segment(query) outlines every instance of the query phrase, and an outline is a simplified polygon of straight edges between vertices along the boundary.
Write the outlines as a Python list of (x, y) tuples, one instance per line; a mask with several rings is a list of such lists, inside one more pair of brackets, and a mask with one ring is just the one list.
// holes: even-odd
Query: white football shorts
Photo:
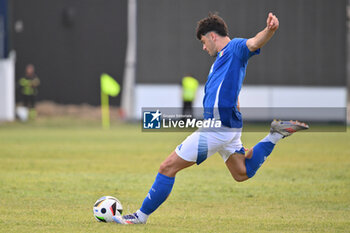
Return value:
[(207, 131), (199, 129), (194, 132), (184, 140), (181, 144), (176, 147), (175, 152), (183, 159), (190, 162), (196, 162), (198, 165), (206, 159), (217, 152), (219, 152), (225, 163), (229, 156), (234, 153), (238, 153), (245, 154), (245, 150), (241, 141), (241, 135), (242, 129), (234, 128), (228, 128), (223, 126), (222, 129), (224, 130), (216, 129), (214, 132), (213, 130)]

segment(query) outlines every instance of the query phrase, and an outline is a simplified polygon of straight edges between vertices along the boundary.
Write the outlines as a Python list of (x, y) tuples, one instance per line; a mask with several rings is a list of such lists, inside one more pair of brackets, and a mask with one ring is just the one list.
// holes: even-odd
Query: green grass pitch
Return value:
[[(113, 124), (111, 130), (102, 130), (97, 122), (87, 122), (70, 119), (55, 119), (26, 123), (9, 123), (0, 125), (0, 232), (172, 232), (350, 232), (350, 132), (327, 133), (303, 132), (281, 141), (253, 179), (239, 184), (233, 180), (218, 154), (212, 156), (200, 166), (194, 166), (178, 173), (172, 193), (168, 199), (150, 218), (146, 225), (123, 226), (112, 223), (99, 223), (93, 217), (92, 206), (99, 197), (106, 195), (115, 196), (121, 200), (125, 213), (132, 212), (139, 207), (153, 182), (160, 164), (166, 157), (189, 133), (142, 133), (139, 125), (131, 125)], [(245, 132), (242, 137), (245, 147), (251, 147), (266, 134)]]

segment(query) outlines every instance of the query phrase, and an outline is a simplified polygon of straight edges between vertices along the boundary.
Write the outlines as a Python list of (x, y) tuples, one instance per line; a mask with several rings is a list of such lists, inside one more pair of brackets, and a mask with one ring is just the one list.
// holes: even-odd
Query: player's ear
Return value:
[(216, 41), (217, 36), (215, 32), (211, 31), (213, 32), (210, 32), (210, 36), (209, 34), (211, 40), (214, 41)]

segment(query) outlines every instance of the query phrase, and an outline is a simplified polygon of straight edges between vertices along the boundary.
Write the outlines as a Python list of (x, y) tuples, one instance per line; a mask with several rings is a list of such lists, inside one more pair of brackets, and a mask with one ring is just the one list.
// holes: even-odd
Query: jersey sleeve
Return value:
[(246, 45), (247, 39), (241, 38), (234, 38), (232, 41), (232, 45), (233, 53), (244, 61), (247, 61), (251, 56), (256, 55), (260, 53), (260, 48), (253, 52), (250, 51)]

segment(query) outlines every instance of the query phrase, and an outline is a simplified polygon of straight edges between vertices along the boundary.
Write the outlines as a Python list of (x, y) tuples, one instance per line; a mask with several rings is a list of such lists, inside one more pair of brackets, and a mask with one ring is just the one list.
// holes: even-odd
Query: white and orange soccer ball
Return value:
[(117, 198), (110, 196), (106, 196), (99, 198), (95, 203), (93, 209), (94, 216), (98, 221), (103, 222), (113, 222), (113, 216), (119, 216), (122, 214), (123, 208), (121, 203)]

